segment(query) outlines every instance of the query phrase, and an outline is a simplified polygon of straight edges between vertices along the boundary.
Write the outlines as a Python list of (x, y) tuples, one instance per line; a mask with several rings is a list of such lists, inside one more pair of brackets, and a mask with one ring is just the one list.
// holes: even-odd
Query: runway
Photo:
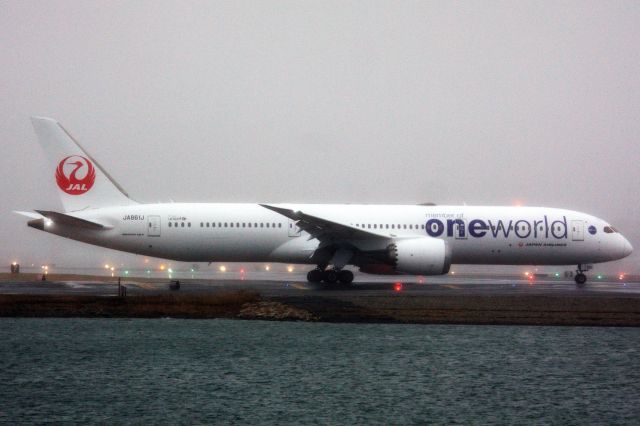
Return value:
[[(188, 278), (180, 280), (180, 293), (209, 293), (232, 290), (244, 290), (257, 292), (266, 297), (281, 297), (311, 295), (321, 295), (386, 296), (393, 294), (424, 296), (433, 295), (497, 295), (600, 296), (640, 296), (640, 282), (621, 280), (612, 281), (594, 280), (579, 288), (573, 281), (561, 279), (532, 279), (495, 277), (445, 276), (426, 277), (422, 278), (398, 276), (391, 277), (361, 276), (349, 287), (337, 285), (312, 284), (307, 282), (303, 274), (253, 273), (244, 278), (220, 279)], [(76, 294), (99, 296), (108, 296), (117, 294), (117, 278), (96, 277), (96, 280), (59, 280), (51, 279), (47, 281), (12, 281), (0, 282), (0, 294), (49, 294), (53, 295)], [(131, 279), (121, 279), (122, 285), (126, 286), (129, 294), (155, 294), (168, 292), (170, 279)]]

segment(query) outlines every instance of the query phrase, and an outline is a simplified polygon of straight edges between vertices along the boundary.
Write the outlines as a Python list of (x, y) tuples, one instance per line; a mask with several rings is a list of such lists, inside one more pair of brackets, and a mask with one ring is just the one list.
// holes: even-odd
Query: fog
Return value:
[(640, 121), (640, 3), (632, 1), (515, 2), (301, 1), (266, 2), (160, 1), (16, 1), (0, 3), (0, 138), (2, 145), (0, 263), (54, 263), (68, 265), (139, 262), (139, 257), (70, 241), (31, 229), (13, 210), (62, 209), (55, 192), (54, 173), (38, 146), (28, 117), (42, 115), (57, 118), (135, 199), (139, 201), (401, 203), (552, 206), (583, 211), (612, 222), (637, 249), (633, 256), (605, 267), (638, 272), (640, 197), (638, 172)]

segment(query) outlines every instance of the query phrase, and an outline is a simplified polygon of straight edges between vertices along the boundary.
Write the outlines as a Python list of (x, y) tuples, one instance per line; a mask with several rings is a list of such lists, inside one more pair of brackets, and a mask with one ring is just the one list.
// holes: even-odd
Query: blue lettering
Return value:
[(568, 239), (568, 227), (566, 215), (559, 220), (551, 221), (546, 214), (541, 220), (534, 220), (530, 222), (523, 219), (506, 221), (501, 219), (494, 222), (490, 220), (476, 219), (466, 221), (462, 219), (438, 219), (434, 218), (427, 220), (425, 227), (427, 234), (432, 237), (446, 237), (465, 238), (467, 233), (472, 237), (477, 238), (481, 238), (489, 234), (494, 238), (509, 238), (512, 233), (518, 238), (524, 239), (529, 238), (543, 238)]
[(552, 222), (551, 228), (551, 232), (553, 236), (557, 239), (565, 239), (568, 237), (567, 230), (567, 223), (566, 216), (563, 216), (563, 220), (559, 220)]
[(469, 222), (469, 234), (473, 237), (478, 238), (482, 237), (486, 235), (487, 224), (483, 221), (479, 219), (474, 219)]
[(450, 237), (454, 236), (454, 227), (457, 223), (458, 227), (458, 234), (457, 238), (464, 238), (465, 236), (465, 224), (463, 220), (459, 219), (447, 219), (447, 236)]
[(534, 234), (534, 238), (538, 238), (538, 231), (542, 231), (542, 227), (539, 228), (538, 225), (540, 225), (544, 222), (542, 221), (535, 221), (533, 222)]
[[(531, 233), (532, 229), (531, 228), (531, 224), (527, 221), (523, 220), (519, 220), (514, 224), (515, 228), (514, 230), (517, 237), (522, 238), (528, 238)], [(522, 230), (521, 231), (520, 226), (522, 226)]]
[(437, 237), (441, 236), (444, 231), (444, 225), (440, 220), (436, 219), (431, 219), (426, 222), (426, 230), (428, 235), (432, 237)]
[(489, 226), (491, 230), (491, 232), (494, 238), (497, 238), (498, 234), (499, 231), (503, 231), (502, 232), (505, 237), (508, 237), (511, 231), (512, 221), (509, 221), (507, 226), (505, 228), (505, 226), (502, 220), (498, 220), (498, 221), (495, 227), (489, 219)]
[(549, 230), (548, 219), (546, 215), (544, 215), (545, 231), (545, 238), (549, 239)]

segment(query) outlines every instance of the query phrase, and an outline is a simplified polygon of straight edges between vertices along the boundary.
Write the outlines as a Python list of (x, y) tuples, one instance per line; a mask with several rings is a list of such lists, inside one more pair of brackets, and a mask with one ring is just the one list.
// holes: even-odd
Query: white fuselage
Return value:
[[(385, 249), (381, 241), (421, 237), (444, 238), (451, 250), (451, 261), (455, 264), (554, 265), (604, 262), (622, 258), (630, 253), (631, 247), (624, 237), (610, 228), (606, 222), (591, 215), (563, 209), (528, 207), (423, 206), (407, 205), (296, 205), (295, 208), (333, 222), (361, 229), (386, 238), (356, 239), (350, 243), (362, 251)], [(106, 225), (106, 230), (94, 230), (68, 226), (60, 223), (46, 222), (45, 231), (92, 244), (128, 252), (169, 259), (194, 262), (233, 261), (315, 263), (309, 258), (318, 247), (319, 241), (298, 229), (294, 221), (258, 204), (172, 203), (168, 204), (145, 204), (117, 207), (109, 207), (69, 213), (74, 216)]]

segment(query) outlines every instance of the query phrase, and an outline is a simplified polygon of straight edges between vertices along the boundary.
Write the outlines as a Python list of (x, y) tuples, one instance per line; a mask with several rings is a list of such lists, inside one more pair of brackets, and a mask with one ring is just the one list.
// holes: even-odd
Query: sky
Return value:
[(0, 264), (45, 262), (69, 265), (138, 262), (139, 257), (66, 240), (31, 229), (13, 210), (62, 209), (54, 190), (53, 172), (36, 141), (29, 117), (36, 114), (58, 119), (138, 202), (268, 202), (513, 205), (561, 207), (593, 214), (614, 224), (636, 248), (634, 255), (609, 267), (640, 272), (639, 188), (640, 130), (640, 1), (460, 1), (47, 1), (0, 1), (0, 141), (1, 145)]

